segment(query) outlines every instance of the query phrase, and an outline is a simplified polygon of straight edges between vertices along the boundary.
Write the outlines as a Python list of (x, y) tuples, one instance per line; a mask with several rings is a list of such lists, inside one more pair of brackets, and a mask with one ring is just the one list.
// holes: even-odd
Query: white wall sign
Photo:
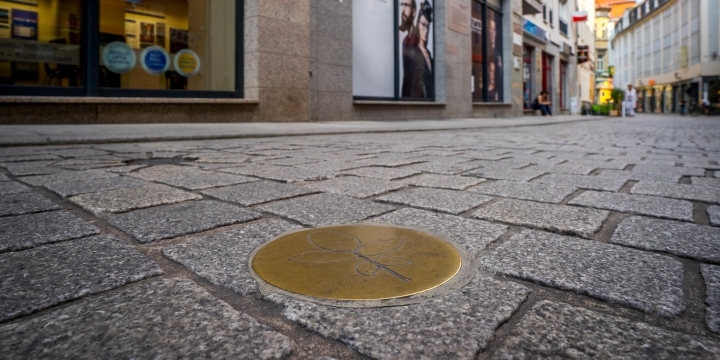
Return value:
[(135, 66), (137, 58), (134, 50), (124, 42), (116, 41), (105, 46), (102, 53), (102, 60), (107, 69), (115, 73), (123, 74), (133, 69)]

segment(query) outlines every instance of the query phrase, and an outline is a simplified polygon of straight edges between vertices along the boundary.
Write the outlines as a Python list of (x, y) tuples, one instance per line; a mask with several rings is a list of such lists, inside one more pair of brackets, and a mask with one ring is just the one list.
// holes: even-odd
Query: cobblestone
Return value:
[(272, 201), (284, 199), (315, 193), (316, 191), (299, 186), (269, 181), (257, 181), (248, 183), (225, 187), (203, 190), (202, 193), (216, 198), (240, 204), (246, 206), (251, 206)]
[(279, 220), (262, 220), (242, 225), (226, 231), (208, 234), (191, 235), (185, 238), (183, 243), (163, 248), (163, 254), (168, 258), (181, 264), (197, 275), (216, 285), (221, 286), (242, 295), (252, 294), (258, 291), (258, 285), (256, 281), (250, 274), (248, 267), (250, 253), (259, 246), (287, 231), (301, 228), (301, 226), (295, 225)]
[(400, 204), (430, 210), (436, 210), (456, 215), (469, 210), (485, 203), (494, 198), (488, 196), (466, 192), (453, 190), (424, 188), (413, 188), (401, 191), (379, 197), (375, 200)]
[(535, 358), (608, 358), (641, 359), (653, 358), (658, 359), (703, 359), (716, 358), (720, 350), (717, 342), (707, 338), (677, 333), (642, 323), (585, 309), (551, 301), (541, 301), (534, 306), (506, 340), (494, 357), (500, 359), (520, 358), (524, 359)]
[(420, 171), (410, 169), (402, 168), (393, 168), (374, 166), (372, 167), (366, 167), (349, 170), (344, 171), (343, 174), (353, 175), (357, 176), (390, 180), (405, 178), (420, 173)]
[(130, 173), (130, 176), (136, 177), (145, 180), (161, 182), (170, 185), (177, 186), (193, 190), (203, 189), (213, 187), (232, 185), (242, 183), (257, 181), (258, 179), (250, 177), (223, 173), (200, 170), (192, 167), (168, 165), (162, 166), (155, 166)]
[(492, 224), (484, 221), (464, 218), (451, 215), (442, 214), (410, 208), (405, 208), (381, 216), (371, 220), (374, 222), (413, 227), (433, 233), (440, 234), (452, 239), (465, 247), (467, 251), (473, 254), (485, 249), (486, 246), (499, 238), (509, 227), (497, 224)]
[(203, 198), (199, 195), (162, 185), (153, 184), (146, 186), (114, 190), (95, 193), (83, 194), (69, 198), (70, 201), (97, 215), (103, 215), (109, 213), (117, 213), (154, 206), (175, 203), (190, 200), (198, 200)]
[(682, 184), (671, 184), (663, 182), (640, 181), (631, 188), (630, 193), (637, 194), (654, 195), (658, 196), (714, 203), (720, 203), (720, 188), (706, 186)]
[(341, 341), (362, 354), (376, 359), (472, 359), (478, 351), (483, 350), (494, 335), (494, 330), (511, 316), (526, 298), (530, 290), (521, 285), (485, 278), (478, 275), (460, 291), (420, 304), (382, 308), (359, 309), (332, 307), (299, 300), (276, 294), (267, 295), (268, 300), (285, 305), (284, 316), (326, 337)]
[(505, 169), (495, 168), (497, 169), (487, 168), (472, 170), (464, 175), (492, 179), (522, 181), (528, 181), (546, 173), (545, 171), (539, 170), (527, 170)]
[(136, 239), (139, 243), (147, 243), (158, 240), (172, 238), (183, 235), (209, 230), (214, 228), (257, 219), (261, 217), (261, 214), (243, 209), (237, 206), (209, 200), (191, 201), (159, 206), (111, 215), (107, 218), (108, 222)]
[(620, 179), (627, 181), (627, 180), (640, 181), (661, 181), (671, 183), (678, 183), (678, 182), (682, 176), (681, 174), (665, 173), (640, 172), (636, 171), (609, 170), (604, 170), (597, 176), (602, 177)]
[(625, 219), (619, 224), (609, 242), (624, 245), (646, 250), (660, 251), (708, 262), (720, 263), (720, 228), (675, 221), (654, 219), (643, 217), (634, 216)]
[(186, 280), (167, 279), (154, 281), (75, 304), (24, 322), (8, 324), (0, 327), (0, 350), (7, 359), (66, 358), (225, 358), (280, 359), (294, 351), (290, 339), (260, 324), (252, 318), (233, 309), (229, 305), (218, 300), (200, 287)]
[(720, 266), (704, 264), (701, 267), (701, 273), (705, 282), (706, 294), (705, 304), (707, 304), (705, 322), (708, 327), (712, 332), (720, 334)]
[(60, 209), (60, 207), (41, 195), (36, 193), (18, 193), (14, 194), (0, 195), (0, 217), (11, 215), (19, 215)]
[(600, 228), (602, 224), (609, 215), (609, 211), (571, 207), (564, 205), (547, 204), (511, 199), (504, 199), (482, 208), (473, 213), (473, 217), (486, 220), (495, 221), (564, 233), (573, 234), (588, 238), (592, 237)]
[(559, 185), (572, 186), (583, 189), (604, 191), (617, 192), (627, 183), (627, 180), (622, 178), (617, 178), (597, 176), (591, 176), (567, 174), (548, 174), (534, 181), (536, 182), (545, 183), (550, 183)]
[(94, 179), (63, 182), (57, 182), (45, 184), (44, 187), (64, 198), (81, 194), (128, 188), (151, 185), (148, 182), (124, 176), (123, 177)]
[(332, 193), (346, 195), (358, 198), (365, 198), (385, 193), (403, 188), (405, 185), (401, 183), (382, 179), (366, 178), (354, 176), (341, 176), (330, 179), (306, 183), (302, 185), (308, 188), (320, 192)]
[(283, 200), (259, 206), (257, 210), (264, 211), (295, 220), (304, 225), (309, 226), (324, 226), (338, 224), (354, 223), (395, 209), (394, 207), (353, 198), (342, 195), (334, 194), (316, 194), (287, 200)]
[(616, 193), (592, 192), (588, 191), (581, 194), (570, 201), (569, 204), (574, 205), (578, 205), (642, 215), (647, 215), (680, 220), (693, 221), (693, 205), (689, 201), (670, 199), (653, 196)]
[(677, 315), (684, 310), (686, 304), (683, 294), (683, 264), (669, 257), (612, 245), (536, 231), (526, 230), (501, 245), (490, 254), (482, 259), (483, 266), (490, 271), (513, 276), (566, 290), (570, 290), (606, 301), (638, 309), (646, 312), (668, 317)]
[(708, 207), (707, 214), (708, 212), (709, 220), (710, 224), (714, 226), (720, 226), (720, 206), (710, 206), (712, 207)]
[(117, 177), (119, 175), (100, 170), (86, 170), (84, 171), (64, 171), (48, 175), (29, 176), (18, 178), (22, 181), (31, 185), (42, 185), (57, 182), (63, 182), (105, 178)]
[(493, 182), (482, 184), (469, 190), (470, 191), (490, 195), (543, 202), (559, 203), (578, 189), (573, 185), (550, 183), (541, 183), (533, 182), (533, 183), (513, 181), (498, 180)]
[(0, 181), (0, 195), (12, 194), (23, 193), (32, 191), (32, 189), (24, 185), (17, 182), (11, 181)]
[(479, 184), (485, 181), (485, 179), (479, 178), (460, 176), (455, 176), (435, 174), (423, 174), (419, 175), (397, 181), (409, 185), (432, 188), (439, 188), (459, 190), (463, 190), (471, 186)]
[(76, 299), (85, 295), (98, 293), (162, 273), (156, 264), (132, 248), (109, 236), (95, 236), (82, 239), (47, 245), (23, 251), (0, 254), (0, 273), (3, 277), (0, 281), (0, 321), (31, 313), (66, 301)]
[(62, 211), (52, 211), (40, 213), (0, 218), (0, 253), (9, 250), (14, 251), (45, 244), (89, 236), (99, 233), (99, 229), (96, 227), (83, 221), (68, 211), (60, 210)]
[(691, 181), (692, 185), (709, 186), (716, 187), (720, 187), (720, 179), (716, 178), (698, 177), (691, 177)]

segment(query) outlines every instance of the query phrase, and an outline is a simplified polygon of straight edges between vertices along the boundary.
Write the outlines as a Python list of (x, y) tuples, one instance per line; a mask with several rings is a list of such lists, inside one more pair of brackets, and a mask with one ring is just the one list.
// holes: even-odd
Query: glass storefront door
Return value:
[(534, 52), (532, 47), (524, 46), (523, 49), (523, 103), (524, 109), (530, 109), (533, 100), (532, 85), (532, 59)]

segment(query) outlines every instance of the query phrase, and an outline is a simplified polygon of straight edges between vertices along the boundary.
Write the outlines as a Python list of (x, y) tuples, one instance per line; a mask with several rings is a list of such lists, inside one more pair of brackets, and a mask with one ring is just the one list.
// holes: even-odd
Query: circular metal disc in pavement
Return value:
[(397, 298), (421, 293), (436, 288), (456, 276), (462, 265), (461, 256), (454, 246), (442, 239), (416, 230), (379, 225), (360, 224), (336, 226), (303, 230), (284, 235), (266, 244), (257, 251), (251, 263), (256, 274), (269, 284), (291, 292), (314, 297), (338, 300), (377, 300)]

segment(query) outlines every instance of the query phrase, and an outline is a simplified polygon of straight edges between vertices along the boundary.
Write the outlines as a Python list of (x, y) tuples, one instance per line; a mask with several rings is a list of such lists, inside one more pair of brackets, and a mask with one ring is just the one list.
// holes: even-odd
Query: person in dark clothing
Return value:
[(551, 102), (549, 100), (549, 96), (547, 91), (541, 91), (539, 95), (535, 99), (532, 104), (532, 110), (541, 110), (542, 116), (552, 116), (551, 106)]

